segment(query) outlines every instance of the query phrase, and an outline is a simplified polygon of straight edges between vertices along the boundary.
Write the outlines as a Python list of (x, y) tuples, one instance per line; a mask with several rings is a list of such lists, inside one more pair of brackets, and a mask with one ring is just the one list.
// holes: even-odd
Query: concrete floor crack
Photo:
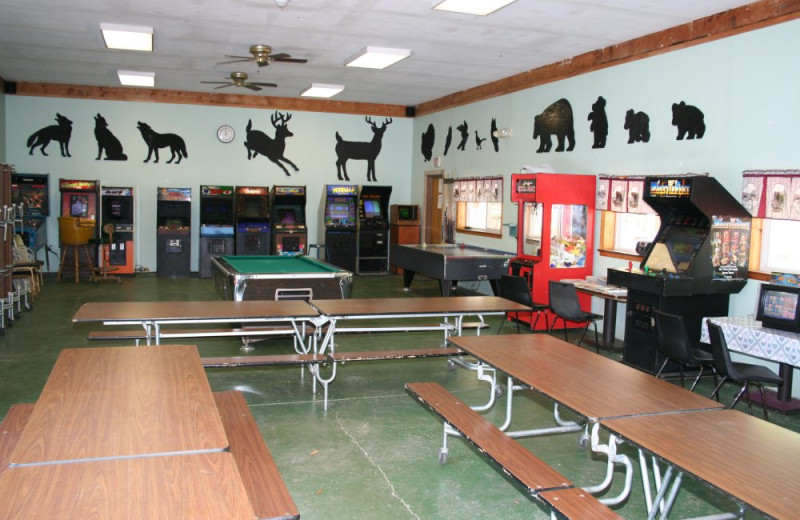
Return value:
[(398, 495), (395, 488), (386, 474), (377, 462), (372, 457), (368, 452), (348, 430), (347, 431), (338, 414), (337, 413), (336, 418), (337, 423), (342, 431), (363, 454), (370, 463), (379, 471), (390, 490), (392, 496), (398, 500), (402, 504), (412, 517), (418, 520), (421, 520), (419, 516), (413, 511), (410, 504), (409, 504)]

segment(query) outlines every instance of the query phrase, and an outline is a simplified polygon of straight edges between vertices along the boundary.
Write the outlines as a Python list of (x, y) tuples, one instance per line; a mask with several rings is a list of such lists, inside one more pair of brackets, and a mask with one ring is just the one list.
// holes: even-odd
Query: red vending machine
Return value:
[[(558, 174), (552, 173), (533, 173), (529, 174), (512, 174), (511, 201), (518, 205), (517, 256), (509, 264), (510, 273), (526, 277), (531, 288), (534, 301), (545, 303), (549, 301), (549, 284), (550, 280), (583, 279), (593, 272), (594, 221), (596, 186), (596, 177), (591, 175)], [(590, 310), (590, 296), (578, 293), (582, 309)], [(538, 320), (537, 329), (545, 330), (544, 320)], [(529, 322), (531, 317), (520, 315), (518, 319)], [(550, 313), (547, 321), (552, 323), (555, 317)]]

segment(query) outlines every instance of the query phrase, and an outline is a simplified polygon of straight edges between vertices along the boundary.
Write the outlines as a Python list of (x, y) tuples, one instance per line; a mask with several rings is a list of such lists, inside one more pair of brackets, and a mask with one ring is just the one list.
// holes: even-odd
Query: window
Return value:
[(632, 254), (636, 254), (636, 246), (639, 241), (650, 242), (655, 238), (660, 226), (660, 219), (658, 215), (654, 214), (617, 213), (616, 218), (614, 237), (614, 250)]
[[(800, 221), (770, 219), (753, 219), (755, 224), (760, 220), (761, 234), (761, 245), (758, 260), (755, 265), (751, 265), (749, 269), (765, 272), (783, 272), (796, 273), (800, 272), (798, 265), (798, 259), (796, 237), (800, 236)], [(760, 226), (753, 225), (754, 230)]]
[(453, 197), (456, 203), (456, 230), (460, 232), (498, 237), (502, 236), (502, 216), (503, 182), (502, 177), (489, 177), (487, 178), (472, 178), (458, 179), (455, 184)]
[(640, 214), (603, 211), (601, 215), (601, 239), (600, 244), (601, 254), (605, 253), (606, 256), (617, 256), (633, 260), (639, 256), (636, 252), (636, 246), (639, 241), (651, 242), (655, 237), (660, 227), (660, 217), (655, 214)]
[(461, 232), (475, 232), (495, 234), (501, 234), (502, 228), (502, 203), (478, 202), (459, 202), (457, 208), (458, 213), (457, 220), (457, 230)]

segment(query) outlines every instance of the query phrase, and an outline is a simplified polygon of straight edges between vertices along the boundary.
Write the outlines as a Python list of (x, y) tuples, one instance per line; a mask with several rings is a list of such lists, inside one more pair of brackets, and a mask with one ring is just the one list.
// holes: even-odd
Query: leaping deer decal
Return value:
[(341, 180), (350, 181), (346, 171), (346, 163), (348, 159), (361, 160), (367, 160), (367, 181), (377, 181), (375, 174), (375, 160), (381, 149), (382, 143), (382, 138), (387, 126), (392, 123), (392, 118), (386, 118), (381, 126), (376, 125), (368, 116), (364, 119), (371, 126), (373, 134), (372, 140), (368, 142), (362, 142), (344, 141), (337, 131), (336, 134), (337, 143), (335, 147), (337, 158), (336, 162), (338, 179)]
[(264, 133), (258, 130), (252, 130), (252, 120), (249, 120), (246, 129), (246, 140), (244, 144), (248, 152), (248, 160), (254, 158), (259, 154), (263, 155), (276, 164), (284, 171), (287, 176), (291, 176), (289, 172), (280, 160), (290, 165), (295, 171), (299, 171), (298, 167), (291, 161), (284, 156), (285, 146), (285, 139), (294, 135), (287, 127), (287, 123), (292, 118), (291, 114), (282, 114), (277, 111), (269, 118), (275, 130), (275, 137), (271, 138)]

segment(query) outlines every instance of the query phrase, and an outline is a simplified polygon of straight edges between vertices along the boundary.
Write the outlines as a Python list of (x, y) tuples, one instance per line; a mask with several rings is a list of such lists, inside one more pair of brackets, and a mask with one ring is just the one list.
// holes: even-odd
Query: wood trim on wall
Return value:
[(138, 88), (89, 86), (61, 84), (18, 82), (16, 95), (104, 100), (221, 106), (268, 109), (367, 115), (387, 117), (406, 117), (406, 107), (400, 105), (348, 102), (326, 100), (212, 93)]
[(606, 68), (673, 51), (800, 18), (800, 0), (763, 0), (751, 4), (720, 13), (688, 23), (601, 49), (582, 54), (563, 61), (547, 65), (496, 81), (420, 104), (415, 107), (415, 116), (421, 116), (511, 93)]

